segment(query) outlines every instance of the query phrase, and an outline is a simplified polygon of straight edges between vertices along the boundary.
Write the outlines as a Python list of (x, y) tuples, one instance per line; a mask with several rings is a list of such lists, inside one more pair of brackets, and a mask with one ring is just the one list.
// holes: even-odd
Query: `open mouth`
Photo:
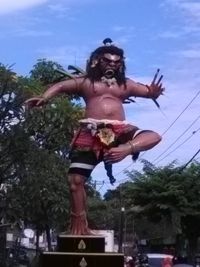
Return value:
[(113, 77), (115, 73), (114, 70), (110, 69), (109, 69), (107, 70), (106, 70), (104, 75), (108, 78), (112, 78)]

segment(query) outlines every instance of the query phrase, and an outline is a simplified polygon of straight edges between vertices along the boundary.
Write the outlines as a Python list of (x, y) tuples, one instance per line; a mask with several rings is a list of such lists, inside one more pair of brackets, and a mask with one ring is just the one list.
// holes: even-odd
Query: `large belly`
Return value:
[(111, 116), (119, 112), (120, 112), (121, 108), (121, 104), (118, 102), (117, 102), (111, 98), (107, 98), (105, 99), (100, 103), (99, 108), (101, 109), (102, 113), (108, 116)]
[(89, 102), (86, 108), (86, 116), (98, 119), (104, 119), (119, 120), (123, 120), (125, 119), (123, 107), (121, 101), (118, 99), (117, 99), (110, 97), (106, 97), (104, 98), (100, 98), (94, 99), (90, 101)]

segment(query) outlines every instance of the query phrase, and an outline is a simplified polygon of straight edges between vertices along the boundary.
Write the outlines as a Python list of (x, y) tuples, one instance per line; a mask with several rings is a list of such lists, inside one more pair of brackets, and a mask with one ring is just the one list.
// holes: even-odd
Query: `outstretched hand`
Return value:
[(45, 98), (41, 97), (34, 97), (32, 98), (31, 98), (25, 101), (25, 106), (29, 109), (35, 107), (40, 107), (46, 104), (47, 100)]
[(150, 98), (155, 99), (156, 99), (161, 95), (162, 95), (165, 89), (163, 86), (161, 80), (162, 82), (163, 75), (160, 75), (159, 79), (158, 77), (160, 70), (161, 69), (157, 69), (157, 72), (156, 72), (152, 81), (150, 85), (147, 85), (147, 87), (149, 91), (148, 93)]

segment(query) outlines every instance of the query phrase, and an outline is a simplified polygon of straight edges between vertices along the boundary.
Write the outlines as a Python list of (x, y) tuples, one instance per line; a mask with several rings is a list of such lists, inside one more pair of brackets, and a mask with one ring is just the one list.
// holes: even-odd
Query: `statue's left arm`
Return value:
[(163, 75), (162, 75), (159, 77), (158, 78), (159, 71), (158, 69), (150, 85), (145, 85), (141, 83), (134, 82), (133, 80), (127, 80), (127, 87), (129, 95), (129, 96), (142, 97), (146, 98), (150, 98), (154, 100), (158, 98), (159, 96), (163, 94), (164, 90), (164, 88), (161, 81), (162, 81)]

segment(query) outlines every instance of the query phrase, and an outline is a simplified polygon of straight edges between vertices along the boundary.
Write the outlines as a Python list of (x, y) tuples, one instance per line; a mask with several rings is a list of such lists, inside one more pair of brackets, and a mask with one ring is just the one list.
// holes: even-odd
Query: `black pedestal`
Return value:
[(41, 266), (44, 267), (104, 267), (102, 266), (109, 267), (123, 267), (124, 261), (123, 254), (111, 253), (77, 253), (57, 252), (44, 252), (41, 257)]
[(57, 250), (59, 251), (53, 252), (43, 252), (40, 257), (40, 267), (104, 267), (102, 266), (109, 267), (124, 267), (124, 255), (119, 253), (105, 253), (105, 238), (101, 236), (85, 236), (63, 235), (58, 235), (58, 241)]
[(57, 250), (60, 252), (80, 252), (99, 253), (104, 253), (105, 251), (105, 238), (102, 236), (92, 236), (82, 235), (78, 236), (72, 235), (60, 235), (58, 236), (57, 245)]

